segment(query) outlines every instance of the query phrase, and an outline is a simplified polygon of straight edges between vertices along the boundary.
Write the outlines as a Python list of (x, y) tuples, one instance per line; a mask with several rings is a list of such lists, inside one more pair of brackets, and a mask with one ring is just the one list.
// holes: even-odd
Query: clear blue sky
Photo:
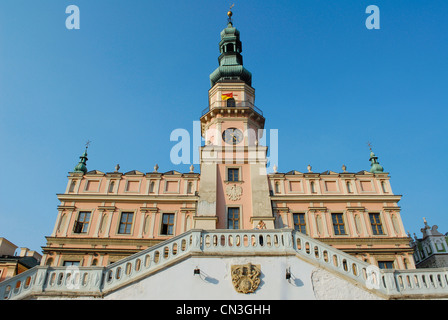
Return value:
[[(149, 172), (157, 162), (162, 173), (171, 170), (188, 172), (188, 165), (176, 166), (170, 162), (171, 132), (180, 127), (190, 131), (206, 106), (210, 74), (217, 66), (219, 33), (226, 25), (226, 13), (231, 1), (166, 0), (162, 1), (88, 0), (1, 0), (0, 5), (0, 151), (0, 237), (5, 237), (17, 245), (39, 250), (53, 229), (57, 214), (57, 194), (65, 191), (68, 173), (77, 163), (87, 140), (92, 141), (89, 151), (88, 169), (110, 172), (118, 162), (122, 172), (134, 170)], [(353, 0), (349, 1), (246, 0), (235, 1), (234, 24), (241, 32), (245, 67), (252, 72), (257, 104), (266, 117), (266, 129), (279, 129), (279, 172), (294, 170), (305, 172), (310, 163), (316, 173), (328, 170), (340, 172), (343, 164), (352, 172), (370, 169), (368, 140), (386, 171), (390, 173), (394, 193), (401, 195), (402, 218), (406, 229), (420, 236), (424, 217), (444, 233), (448, 231), (448, 211), (445, 204), (448, 178), (447, 161), (448, 79), (448, 1), (444, 0)], [(76, 4), (81, 12), (81, 30), (69, 30), (65, 28), (66, 6)], [(380, 30), (369, 30), (365, 27), (366, 7), (373, 4), (380, 8)]]

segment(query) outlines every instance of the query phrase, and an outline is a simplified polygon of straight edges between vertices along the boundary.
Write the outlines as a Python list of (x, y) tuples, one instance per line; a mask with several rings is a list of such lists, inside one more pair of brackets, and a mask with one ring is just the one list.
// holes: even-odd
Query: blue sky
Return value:
[[(109, 172), (119, 163), (123, 172), (134, 170), (149, 172), (158, 163), (161, 172), (172, 170), (187, 172), (189, 165), (173, 165), (170, 160), (170, 150), (177, 143), (170, 141), (170, 133), (177, 128), (192, 129), (207, 104), (210, 74), (217, 66), (219, 33), (225, 26), (229, 1), (70, 0), (2, 0), (0, 5), (0, 167), (3, 171), (0, 181), (0, 237), (5, 237), (17, 245), (39, 250), (53, 230), (59, 203), (55, 194), (65, 192), (67, 174), (77, 163), (87, 140), (92, 141), (89, 151), (88, 169)], [(244, 66), (252, 72), (257, 107), (263, 110), (266, 119), (266, 129), (279, 129), (279, 172), (294, 170), (305, 172), (310, 163), (316, 173), (328, 170), (340, 172), (343, 164), (352, 172), (370, 169), (368, 140), (386, 171), (390, 173), (394, 194), (404, 195), (400, 202), (405, 229), (420, 236), (424, 217), (444, 233), (448, 231), (448, 214), (444, 204), (447, 183), (448, 55), (448, 4), (447, 0), (341, 1), (246, 0), (234, 3), (234, 24), (242, 34)], [(81, 27), (78, 31), (65, 28), (66, 7), (73, 4), (80, 8)], [(380, 30), (369, 30), (365, 27), (366, 7), (373, 4), (380, 8)]]

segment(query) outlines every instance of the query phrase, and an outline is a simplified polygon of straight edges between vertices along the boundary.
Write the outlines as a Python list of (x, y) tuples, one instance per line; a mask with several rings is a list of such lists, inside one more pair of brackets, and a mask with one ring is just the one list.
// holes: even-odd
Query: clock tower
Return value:
[(211, 87), (209, 91), (209, 105), (201, 117), (201, 133), (205, 141), (205, 146), (201, 148), (201, 179), (197, 212), (195, 219), (195, 228), (202, 229), (250, 229), (263, 227), (270, 229), (274, 229), (274, 218), (272, 214), (266, 170), (267, 160), (267, 147), (258, 144), (262, 137), (265, 121), (262, 111), (255, 106), (255, 90), (252, 86), (252, 74), (243, 66), (242, 45), (239, 32), (233, 25), (231, 18), (233, 12), (229, 11), (228, 25), (221, 33), (221, 40), (219, 44), (220, 53), (218, 68), (210, 75)]

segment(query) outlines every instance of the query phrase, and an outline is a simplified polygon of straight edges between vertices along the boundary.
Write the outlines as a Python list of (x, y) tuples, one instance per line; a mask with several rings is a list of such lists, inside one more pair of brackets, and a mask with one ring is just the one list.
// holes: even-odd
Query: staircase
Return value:
[(308, 236), (290, 229), (276, 229), (274, 230), (191, 230), (119, 261), (106, 267), (60, 267), (38, 266), (0, 283), (0, 300), (17, 300), (41, 297), (49, 298), (53, 297), (64, 298), (83, 297), (100, 298), (127, 285), (140, 280), (173, 264), (192, 256), (246, 256), (269, 255), (275, 256), (294, 255), (341, 278), (345, 279), (385, 299), (427, 299), (448, 298), (448, 268), (400, 270), (381, 270), (348, 254)]

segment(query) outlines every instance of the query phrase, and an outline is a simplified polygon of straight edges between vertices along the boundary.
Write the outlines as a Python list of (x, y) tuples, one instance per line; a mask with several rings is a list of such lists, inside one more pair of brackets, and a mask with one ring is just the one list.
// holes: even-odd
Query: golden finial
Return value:
[(230, 8), (227, 14), (229, 18), (228, 17), (229, 21), (230, 22), (231, 22), (231, 18), (233, 14), (233, 12), (231, 11), (234, 6), (234, 5), (233, 3), (230, 7)]

